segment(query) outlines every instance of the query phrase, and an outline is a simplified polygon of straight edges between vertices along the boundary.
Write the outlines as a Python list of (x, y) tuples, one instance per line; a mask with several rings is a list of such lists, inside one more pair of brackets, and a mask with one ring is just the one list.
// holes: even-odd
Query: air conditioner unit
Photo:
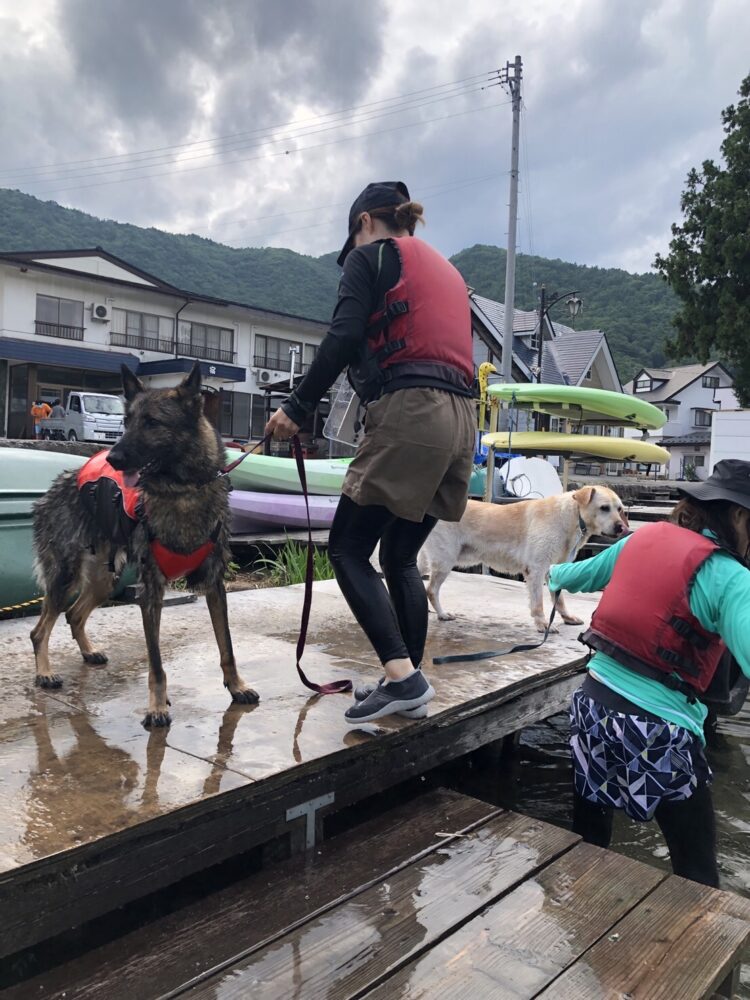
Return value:
[(263, 383), (267, 383), (271, 381), (271, 374), (268, 370), (264, 370), (260, 372), (259, 381)]
[(91, 306), (91, 320), (99, 322), (109, 322), (111, 319), (111, 308), (107, 303), (95, 302)]

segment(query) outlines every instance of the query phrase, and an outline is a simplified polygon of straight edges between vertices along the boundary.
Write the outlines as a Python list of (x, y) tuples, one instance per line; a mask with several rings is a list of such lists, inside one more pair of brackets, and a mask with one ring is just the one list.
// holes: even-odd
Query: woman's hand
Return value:
[(288, 440), (300, 430), (299, 426), (289, 418), (282, 408), (279, 408), (271, 417), (265, 427), (264, 435), (272, 434), (275, 439), (280, 440)]

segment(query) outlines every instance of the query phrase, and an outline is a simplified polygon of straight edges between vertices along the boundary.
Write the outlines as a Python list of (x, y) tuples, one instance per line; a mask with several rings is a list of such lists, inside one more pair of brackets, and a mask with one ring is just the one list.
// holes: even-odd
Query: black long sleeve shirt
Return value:
[[(366, 341), (366, 332), (370, 315), (383, 307), (386, 293), (399, 281), (401, 266), (397, 251), (390, 241), (382, 240), (351, 250), (345, 261), (338, 291), (338, 299), (329, 329), (305, 377), (297, 388), (282, 405), (284, 412), (296, 423), (300, 425), (330, 388), (344, 369), (359, 357)], [(382, 243), (383, 249), (379, 267), (380, 247)]]

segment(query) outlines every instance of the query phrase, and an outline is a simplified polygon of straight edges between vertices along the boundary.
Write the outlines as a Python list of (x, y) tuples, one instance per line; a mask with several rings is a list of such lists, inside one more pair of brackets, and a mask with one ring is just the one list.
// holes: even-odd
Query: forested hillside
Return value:
[[(338, 273), (334, 253), (316, 258), (277, 248), (235, 249), (198, 236), (174, 234), (101, 219), (15, 191), (0, 189), (0, 251), (101, 247), (182, 288), (263, 307), (326, 320), (335, 302)], [(607, 334), (623, 381), (629, 379), (638, 366), (664, 364), (663, 344), (669, 332), (676, 301), (668, 287), (654, 274), (635, 275), (618, 269), (605, 269), (522, 255), (517, 260), (516, 305), (527, 310), (536, 308), (538, 287), (544, 281), (549, 296), (575, 289), (585, 302), (582, 315), (572, 324), (563, 303), (554, 309), (552, 317), (581, 329), (602, 328)], [(456, 254), (453, 261), (473, 288), (483, 295), (504, 300), (505, 250), (477, 244)]]

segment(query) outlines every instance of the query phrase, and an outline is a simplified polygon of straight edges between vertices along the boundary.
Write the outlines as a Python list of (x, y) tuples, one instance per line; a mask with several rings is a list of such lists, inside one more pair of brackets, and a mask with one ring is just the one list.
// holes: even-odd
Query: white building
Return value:
[(0, 435), (11, 437), (31, 436), (30, 406), (35, 399), (65, 401), (70, 390), (120, 392), (120, 366), (124, 361), (147, 385), (173, 385), (199, 359), (205, 384), (220, 391), (220, 429), (225, 438), (260, 438), (265, 420), (263, 386), (288, 380), (293, 357), (296, 372), (307, 369), (327, 328), (325, 323), (190, 292), (178, 288), (96, 247), (77, 251), (16, 252), (0, 254)]
[(666, 414), (667, 422), (659, 432), (650, 432), (649, 437), (668, 449), (670, 453), (668, 475), (670, 479), (685, 479), (693, 475), (703, 480), (709, 475), (709, 453), (713, 415), (721, 409), (736, 409), (738, 405), (732, 389), (733, 377), (722, 364), (715, 362), (704, 364), (689, 365), (666, 369), (641, 369), (632, 381), (624, 386), (625, 391), (654, 404)]

